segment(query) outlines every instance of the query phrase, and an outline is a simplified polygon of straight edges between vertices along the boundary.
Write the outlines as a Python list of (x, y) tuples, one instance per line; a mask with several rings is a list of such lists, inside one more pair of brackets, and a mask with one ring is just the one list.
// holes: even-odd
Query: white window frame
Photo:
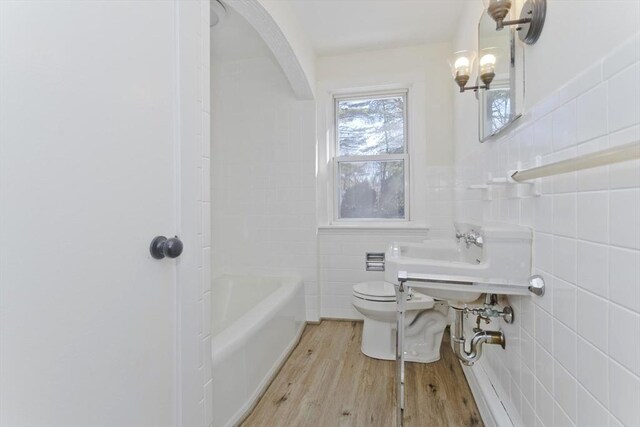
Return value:
[[(345, 93), (333, 94), (333, 128), (331, 150), (331, 162), (333, 170), (332, 186), (333, 190), (333, 222), (338, 223), (377, 222), (381, 223), (404, 222), (410, 221), (410, 174), (409, 143), (409, 126), (408, 122), (409, 114), (409, 88), (403, 88), (395, 90)], [(403, 118), (404, 150), (403, 154), (385, 154), (362, 156), (338, 156), (339, 145), (338, 128), (338, 102), (348, 100), (388, 98), (402, 96), (404, 100)], [(400, 218), (340, 218), (340, 212), (339, 163), (344, 162), (389, 161), (403, 161), (404, 175), (404, 217)]]

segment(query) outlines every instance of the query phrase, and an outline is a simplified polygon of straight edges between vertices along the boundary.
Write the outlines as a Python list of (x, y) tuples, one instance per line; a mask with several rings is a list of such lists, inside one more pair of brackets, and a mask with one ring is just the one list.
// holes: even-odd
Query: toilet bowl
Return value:
[[(378, 359), (395, 360), (396, 356), (396, 298), (394, 286), (388, 282), (380, 281), (357, 283), (353, 288), (353, 305), (364, 317), (361, 351), (367, 356)], [(427, 363), (439, 360), (440, 356), (440, 347), (444, 330), (447, 325), (447, 318), (448, 308), (447, 304), (420, 293), (410, 290), (405, 315), (405, 341), (404, 348), (406, 361)]]

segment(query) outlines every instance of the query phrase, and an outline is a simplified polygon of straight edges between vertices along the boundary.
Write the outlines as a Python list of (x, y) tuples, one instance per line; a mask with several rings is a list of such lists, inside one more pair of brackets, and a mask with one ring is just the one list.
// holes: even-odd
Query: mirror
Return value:
[(479, 140), (483, 142), (500, 132), (520, 116), (519, 112), (523, 101), (523, 48), (517, 45), (515, 39), (515, 31), (514, 27), (505, 28), (501, 31), (496, 31), (496, 23), (485, 11), (481, 16), (478, 27), (478, 58), (480, 62), (485, 55), (494, 55), (496, 59), (495, 66), (495, 76), (488, 90), (483, 89), (476, 92), (479, 103)]

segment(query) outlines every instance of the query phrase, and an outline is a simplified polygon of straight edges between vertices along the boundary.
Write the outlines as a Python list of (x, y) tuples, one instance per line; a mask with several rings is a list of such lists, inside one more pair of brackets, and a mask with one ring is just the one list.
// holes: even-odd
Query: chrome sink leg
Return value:
[(396, 344), (396, 396), (397, 400), (396, 415), (396, 427), (403, 427), (403, 417), (405, 405), (405, 364), (404, 345), (405, 315), (407, 296), (405, 281), (399, 281), (398, 287), (396, 285), (397, 317)]

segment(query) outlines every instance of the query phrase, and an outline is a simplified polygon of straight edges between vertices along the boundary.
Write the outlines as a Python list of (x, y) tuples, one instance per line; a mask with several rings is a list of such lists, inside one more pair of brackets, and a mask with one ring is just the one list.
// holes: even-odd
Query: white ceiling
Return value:
[(307, 33), (314, 48), (319, 55), (329, 55), (366, 50), (448, 41), (452, 38), (464, 6), (469, 0), (288, 0), (302, 27)]

